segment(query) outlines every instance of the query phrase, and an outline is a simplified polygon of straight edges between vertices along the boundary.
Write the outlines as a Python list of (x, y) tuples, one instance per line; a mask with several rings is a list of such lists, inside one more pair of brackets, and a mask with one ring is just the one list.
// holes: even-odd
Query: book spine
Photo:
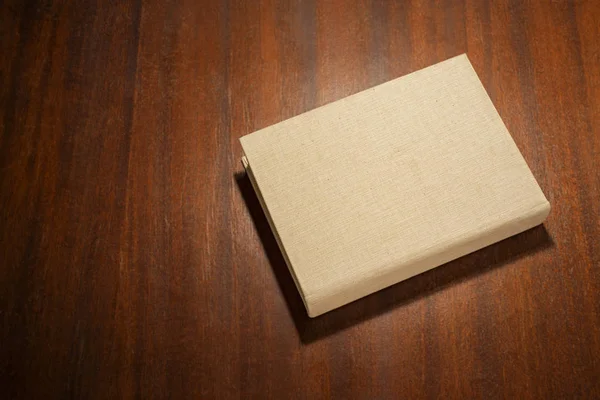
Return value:
[(499, 221), (495, 224), (472, 232), (445, 245), (438, 246), (430, 251), (415, 256), (396, 265), (384, 266), (381, 273), (364, 280), (353, 283), (319, 299), (317, 303), (312, 305), (309, 314), (312, 318), (375, 292), (456, 259), (512, 236), (534, 227), (542, 223), (548, 215), (550, 210), (550, 205), (547, 201), (518, 216), (507, 220)]

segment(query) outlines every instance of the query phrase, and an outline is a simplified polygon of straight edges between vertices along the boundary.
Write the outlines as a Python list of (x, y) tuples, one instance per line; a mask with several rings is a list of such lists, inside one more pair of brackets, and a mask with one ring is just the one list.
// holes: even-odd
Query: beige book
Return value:
[(465, 54), (313, 110), (241, 138), (245, 166), (310, 316), (314, 317), (542, 223), (548, 214), (550, 206), (478, 78)]

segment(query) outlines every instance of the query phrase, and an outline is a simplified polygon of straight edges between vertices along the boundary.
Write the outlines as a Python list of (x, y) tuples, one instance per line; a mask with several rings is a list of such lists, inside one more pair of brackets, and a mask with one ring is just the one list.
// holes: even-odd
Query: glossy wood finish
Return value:
[[(358, 1), (157, 1), (81, 2), (7, 0), (2, 3), (0, 81), (0, 375), (3, 398), (363, 398), (600, 398), (600, 3), (596, 1), (430, 1), (426, 2)], [(240, 164), (239, 136), (465, 51), (553, 207), (545, 228), (537, 228), (313, 320), (308, 318)]]

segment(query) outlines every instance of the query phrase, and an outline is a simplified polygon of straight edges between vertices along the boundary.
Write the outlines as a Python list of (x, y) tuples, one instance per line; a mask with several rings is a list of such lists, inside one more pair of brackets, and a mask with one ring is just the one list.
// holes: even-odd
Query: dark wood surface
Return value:
[[(31, 1), (9, 0), (1, 3), (0, 111), (0, 397), (9, 399), (50, 398), (305, 398), (374, 399), (397, 398), (600, 398), (600, 1), (439, 1), (417, 2), (367, 1)], [(466, 51), (553, 208), (546, 224), (313, 320), (308, 318), (249, 183), (241, 171), (239, 137), (292, 116)]]

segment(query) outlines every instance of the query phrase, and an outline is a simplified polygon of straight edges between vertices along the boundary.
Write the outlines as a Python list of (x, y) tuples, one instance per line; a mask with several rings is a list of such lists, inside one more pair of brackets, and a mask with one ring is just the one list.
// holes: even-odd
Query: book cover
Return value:
[(318, 108), (248, 135), (241, 138), (245, 166), (310, 316), (314, 317), (542, 223), (550, 211), (550, 206), (477, 76), (466, 55), (461, 55)]

